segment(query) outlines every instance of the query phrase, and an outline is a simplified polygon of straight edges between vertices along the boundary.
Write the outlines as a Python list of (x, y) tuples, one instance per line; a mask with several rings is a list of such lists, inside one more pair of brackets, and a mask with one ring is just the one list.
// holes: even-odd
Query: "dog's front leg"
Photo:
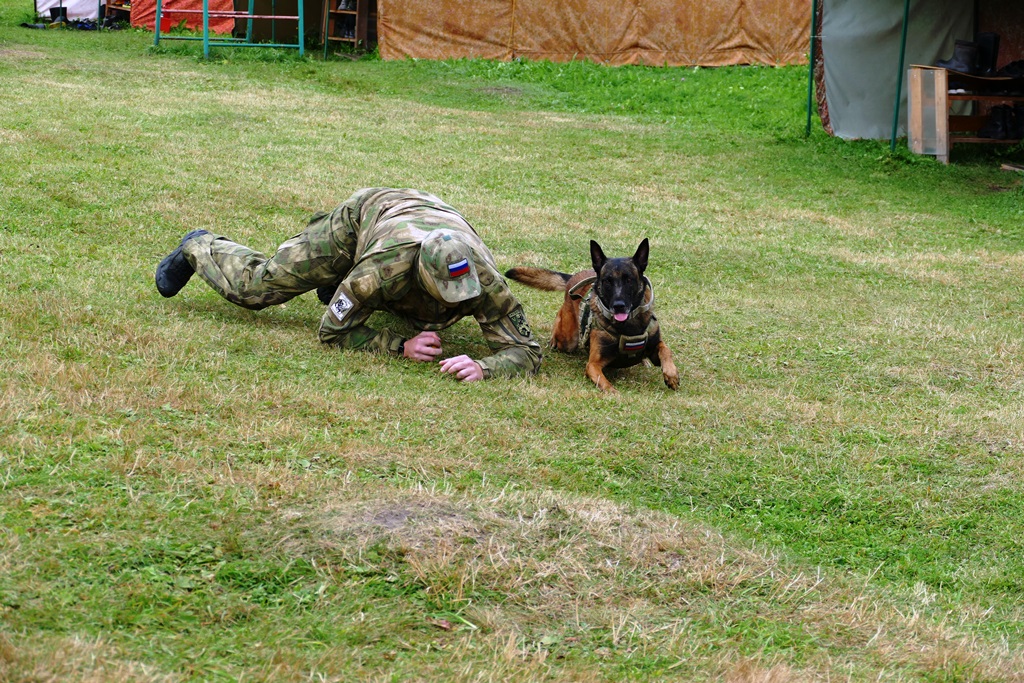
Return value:
[(679, 382), (678, 372), (673, 360), (672, 354), (669, 348), (663, 341), (659, 341), (657, 349), (657, 353), (662, 370), (665, 384), (672, 390), (678, 390)]
[(603, 371), (605, 367), (609, 364), (610, 358), (602, 355), (600, 337), (595, 333), (591, 335), (590, 344), (589, 356), (585, 371), (587, 376), (596, 384), (599, 389), (608, 393), (618, 393), (606, 377)]

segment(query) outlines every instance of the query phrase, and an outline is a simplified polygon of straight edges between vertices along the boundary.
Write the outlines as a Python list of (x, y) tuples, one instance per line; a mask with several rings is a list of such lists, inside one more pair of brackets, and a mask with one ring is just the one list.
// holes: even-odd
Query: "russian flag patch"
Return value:
[(646, 345), (646, 340), (637, 340), (635, 341), (628, 341), (623, 344), (623, 351), (631, 353), (643, 350)]
[(455, 263), (448, 265), (448, 270), (450, 277), (457, 278), (469, 274), (470, 271), (468, 259), (463, 259)]

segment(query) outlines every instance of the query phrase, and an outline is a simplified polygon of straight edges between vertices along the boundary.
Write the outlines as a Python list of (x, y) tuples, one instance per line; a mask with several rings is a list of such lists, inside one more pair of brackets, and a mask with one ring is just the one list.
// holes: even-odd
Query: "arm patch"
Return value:
[(521, 307), (518, 307), (509, 314), (509, 318), (519, 333), (525, 338), (532, 338), (532, 332), (525, 315)]
[(345, 315), (353, 309), (353, 304), (344, 291), (341, 291), (337, 300), (330, 305), (330, 309), (335, 318), (340, 322), (344, 321)]

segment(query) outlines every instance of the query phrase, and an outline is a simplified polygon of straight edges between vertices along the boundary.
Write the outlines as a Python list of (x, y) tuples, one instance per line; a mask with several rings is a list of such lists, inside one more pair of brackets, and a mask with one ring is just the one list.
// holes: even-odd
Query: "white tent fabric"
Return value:
[[(846, 139), (887, 139), (891, 136), (904, 8), (904, 3), (890, 0), (822, 0), (821, 39), (824, 70), (825, 94), (833, 134)], [(907, 68), (913, 64), (932, 65), (939, 59), (950, 58), (956, 38), (973, 36), (973, 0), (911, 0), (909, 12), (898, 135), (906, 135)]]
[(67, 8), (67, 15), (69, 19), (98, 19), (100, 5), (105, 4), (105, 0), (35, 0), (36, 11), (37, 15), (49, 17), (50, 13), (50, 8), (57, 8), (61, 6)]

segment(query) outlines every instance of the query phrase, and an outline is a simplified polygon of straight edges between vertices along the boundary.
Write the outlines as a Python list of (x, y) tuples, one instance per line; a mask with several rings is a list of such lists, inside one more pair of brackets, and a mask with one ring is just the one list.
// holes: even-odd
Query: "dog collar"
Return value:
[[(627, 320), (649, 311), (653, 309), (655, 298), (653, 287), (650, 281), (646, 276), (642, 276), (642, 280), (645, 285), (645, 289), (650, 291), (650, 300), (632, 309), (628, 315)], [(581, 289), (596, 282), (597, 276), (595, 275), (584, 279), (574, 285), (568, 292), (571, 298)], [(597, 305), (603, 316), (614, 320), (614, 315), (612, 311), (608, 309), (595, 292), (593, 298), (596, 301)]]

